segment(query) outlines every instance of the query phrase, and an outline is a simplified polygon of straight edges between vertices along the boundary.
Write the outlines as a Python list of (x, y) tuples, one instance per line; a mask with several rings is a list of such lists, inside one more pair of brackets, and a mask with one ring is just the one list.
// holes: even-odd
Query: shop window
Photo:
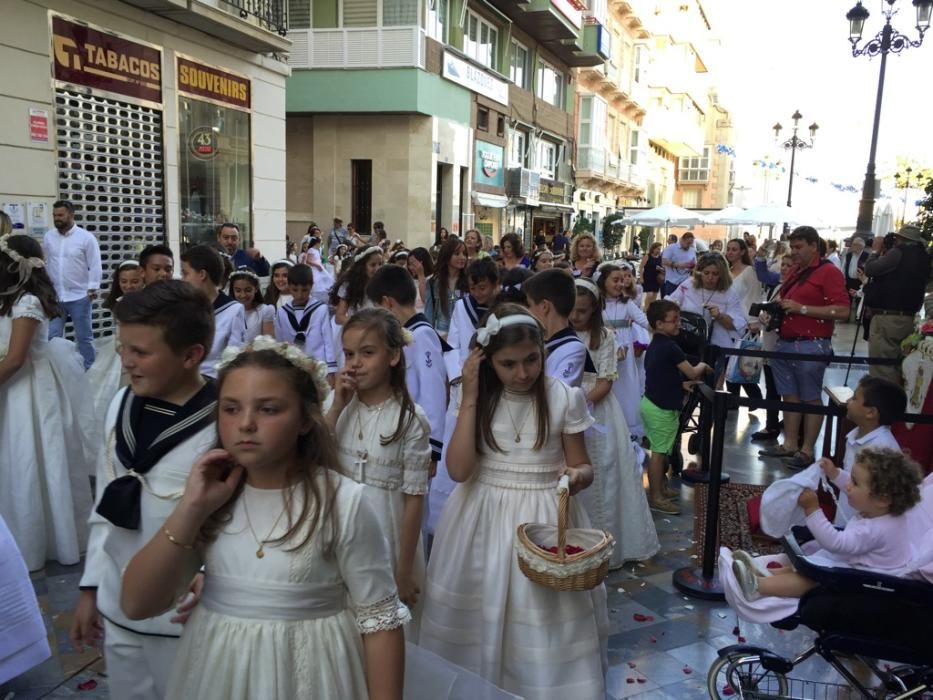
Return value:
[(489, 131), (489, 110), (484, 108), (477, 108), (477, 129), (484, 131)]
[(496, 131), (497, 135), (501, 137), (505, 136), (505, 117), (502, 115), (497, 115), (497, 127)]
[(529, 54), (527, 48), (521, 44), (513, 40), (511, 43), (510, 62), (510, 79), (516, 86), (526, 90), (528, 89), (528, 74)]
[(527, 132), (517, 129), (509, 129), (509, 149), (508, 147), (509, 158), (508, 167), (528, 167), (527, 151), (528, 137)]
[(466, 55), (480, 63), (494, 70), (497, 70), (498, 48), (498, 28), (472, 12), (468, 12), (464, 34), (464, 45), (463, 50)]
[(223, 223), (235, 223), (240, 229), (242, 246), (248, 247), (252, 240), (250, 209), (251, 201), (251, 172), (250, 113), (181, 96), (179, 100), (180, 182), (180, 200), (183, 246), (215, 241), (217, 226)]

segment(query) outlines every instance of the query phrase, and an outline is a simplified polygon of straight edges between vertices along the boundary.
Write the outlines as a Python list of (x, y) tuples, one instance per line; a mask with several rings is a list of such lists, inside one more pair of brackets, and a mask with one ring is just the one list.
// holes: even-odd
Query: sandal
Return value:
[(790, 458), (796, 455), (796, 451), (787, 449), (784, 445), (776, 445), (776, 446), (759, 450), (758, 454), (762, 457)]

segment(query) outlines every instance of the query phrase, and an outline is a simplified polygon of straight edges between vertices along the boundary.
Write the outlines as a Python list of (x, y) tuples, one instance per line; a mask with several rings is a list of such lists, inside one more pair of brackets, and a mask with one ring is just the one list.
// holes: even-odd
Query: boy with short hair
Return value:
[[(846, 447), (842, 469), (850, 474), (861, 450), (867, 448), (888, 448), (900, 451), (901, 448), (889, 427), (902, 418), (907, 406), (907, 396), (900, 386), (882, 378), (866, 375), (861, 378), (852, 397), (846, 404), (847, 418), (857, 426), (846, 435)], [(842, 526), (857, 513), (850, 506), (844, 489), (840, 489), (837, 499), (835, 525)], [(829, 458), (824, 457), (819, 461), (825, 472), (834, 482), (838, 471)]]
[(646, 314), (653, 336), (645, 355), (645, 391), (641, 401), (641, 414), (651, 451), (648, 468), (649, 490), (649, 506), (654, 511), (675, 515), (680, 513), (679, 507), (671, 501), (664, 489), (664, 482), (668, 455), (673, 448), (679, 425), (679, 416), (683, 401), (683, 378), (696, 381), (712, 370), (704, 361), (692, 366), (687, 360), (684, 352), (675, 341), (680, 329), (680, 308), (674, 301), (658, 300), (651, 303)]
[(122, 363), (131, 383), (112, 400), (105, 420), (106, 442), (97, 463), (96, 506), (89, 519), (90, 531), (80, 597), (70, 635), (79, 653), (85, 645), (97, 646), (102, 630), (111, 698), (162, 699), (182, 627), (171, 622), (172, 611), (144, 621), (130, 621), (120, 610), (122, 572), (130, 560), (161, 528), (183, 492), (190, 469), (196, 458), (211, 448), (216, 440), (216, 386), (212, 380), (202, 377), (200, 367), (212, 340), (214, 319), (208, 298), (200, 291), (181, 281), (169, 280), (154, 283), (120, 300), (114, 310), (119, 327)]
[(139, 263), (144, 275), (143, 284), (147, 285), (156, 281), (172, 279), (174, 271), (174, 253), (168, 246), (161, 244), (152, 244), (143, 249), (139, 256)]
[(491, 258), (481, 258), (470, 263), (466, 269), (469, 293), (457, 300), (452, 310), (449, 330), (446, 341), (452, 350), (446, 355), (448, 379), (452, 381), (460, 377), (463, 365), (468, 357), (470, 350), (470, 342), (481, 320), (495, 302), (500, 290), (500, 276), (499, 267)]
[(312, 300), (313, 274), (311, 267), (300, 264), (289, 267), (287, 275), (289, 294), (292, 298), (289, 302), (282, 305), (277, 311), (274, 322), (274, 330), (276, 339), (299, 347), (309, 356), (326, 363), (329, 376), (337, 371), (337, 360), (335, 352), (329, 311), (327, 305), (319, 300)]
[(416, 292), (415, 283), (407, 269), (392, 265), (384, 265), (376, 271), (367, 286), (366, 293), (370, 301), (390, 311), (412, 335), (412, 342), (404, 348), (406, 367), (406, 382), (413, 401), (424, 409), (431, 428), (430, 442), (433, 463), (440, 460), (444, 442), (445, 418), (447, 407), (447, 374), (444, 361), (444, 342), (424, 316), (415, 310)]
[(224, 350), (229, 346), (239, 347), (245, 343), (245, 313), (242, 305), (224, 293), (221, 288), (224, 275), (224, 264), (218, 252), (208, 245), (196, 245), (181, 255), (183, 280), (203, 292), (211, 303), (214, 315), (214, 333), (212, 345), (201, 366), (201, 373), (216, 379), (217, 374), (216, 367)]
[(544, 371), (546, 375), (560, 380), (572, 387), (581, 387), (584, 371), (596, 371), (586, 347), (569, 324), (569, 316), (576, 304), (576, 290), (573, 278), (561, 270), (551, 268), (535, 274), (523, 284), (530, 312), (544, 327), (546, 360)]

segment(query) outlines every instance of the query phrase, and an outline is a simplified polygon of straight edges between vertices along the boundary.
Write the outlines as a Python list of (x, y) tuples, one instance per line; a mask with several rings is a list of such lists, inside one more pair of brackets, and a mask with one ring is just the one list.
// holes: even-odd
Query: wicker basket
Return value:
[[(517, 529), (515, 545), (520, 570), (529, 580), (557, 591), (586, 591), (598, 586), (607, 577), (610, 558), (614, 544), (613, 537), (603, 530), (574, 528), (568, 530), (569, 508), (569, 479), (564, 475), (558, 484), (558, 526), (539, 524), (522, 524)], [(583, 552), (571, 555), (564, 553), (568, 543), (583, 548)], [(550, 553), (547, 548), (557, 544), (558, 554)]]

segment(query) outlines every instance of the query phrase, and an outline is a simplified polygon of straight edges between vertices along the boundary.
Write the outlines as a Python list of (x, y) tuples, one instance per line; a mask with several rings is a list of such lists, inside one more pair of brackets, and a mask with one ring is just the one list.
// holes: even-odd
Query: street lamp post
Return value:
[[(798, 109), (792, 116), (793, 124), (793, 132), (791, 138), (786, 141), (782, 144), (784, 149), (791, 151), (790, 173), (788, 186), (787, 203), (788, 208), (792, 208), (792, 201), (793, 185), (795, 173), (795, 158), (797, 150), (804, 150), (813, 147), (815, 140), (816, 133), (819, 127), (815, 122), (809, 126), (810, 140), (809, 142), (798, 136), (799, 123), (802, 117)], [(781, 130), (783, 129), (782, 125), (778, 122), (772, 127), (775, 133), (775, 140), (779, 139)], [(784, 233), (789, 232), (789, 225), (786, 221), (784, 224)]]
[(900, 173), (896, 173), (895, 176), (896, 185), (900, 187), (902, 178), (904, 181), (903, 187), (904, 189), (904, 197), (901, 222), (902, 226), (906, 221), (906, 213), (910, 183), (912, 169), (909, 165), (905, 170), (906, 176), (902, 176)]
[(880, 68), (869, 157), (858, 214), (856, 234), (871, 238), (872, 232), (873, 211), (876, 193), (875, 163), (887, 58), (889, 53), (897, 54), (910, 47), (919, 47), (930, 24), (933, 7), (933, 0), (913, 0), (913, 4), (916, 9), (916, 27), (919, 39), (913, 40), (898, 32), (891, 24), (892, 17), (898, 12), (893, 8), (897, 0), (883, 0), (882, 10), (885, 20), (885, 24), (881, 31), (861, 48), (858, 47), (866, 21), (870, 13), (859, 0), (856, 4), (846, 15), (849, 25), (849, 39), (852, 45), (852, 55), (856, 57), (866, 55), (870, 57), (881, 56)]

